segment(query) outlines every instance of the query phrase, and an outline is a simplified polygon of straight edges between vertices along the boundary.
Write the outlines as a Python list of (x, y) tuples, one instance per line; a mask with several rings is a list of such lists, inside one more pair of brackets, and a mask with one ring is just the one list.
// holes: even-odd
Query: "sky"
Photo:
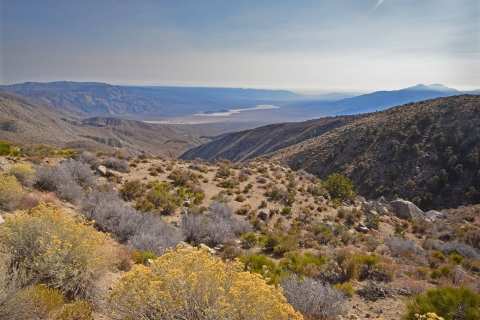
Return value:
[(11, 84), (31, 81), (40, 82), (61, 81), (91, 81), (127, 85), (151, 85), (287, 89), (302, 93), (351, 92), (369, 92), (379, 90), (395, 90), (415, 85), (439, 83), (462, 90), (480, 89), (480, 0), (253, 0), (76, 0), (0, 0), (0, 84)]

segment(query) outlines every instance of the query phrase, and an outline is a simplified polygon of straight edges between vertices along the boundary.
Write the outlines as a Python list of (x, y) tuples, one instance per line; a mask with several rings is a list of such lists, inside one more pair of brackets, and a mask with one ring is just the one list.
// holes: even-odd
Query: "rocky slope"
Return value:
[(340, 172), (350, 176), (361, 194), (370, 197), (384, 196), (390, 199), (398, 196), (411, 199), (425, 209), (447, 207), (455, 207), (463, 204), (479, 202), (480, 180), (478, 153), (480, 146), (480, 95), (462, 95), (451, 97), (434, 99), (395, 107), (385, 111), (371, 114), (317, 137), (267, 155), (267, 159), (283, 162), (296, 169), (302, 169), (326, 179), (331, 172)]
[(362, 117), (363, 116), (347, 116), (345, 117), (331, 117), (303, 122), (275, 124), (238, 132), (228, 134), (220, 138), (187, 151), (179, 157), (183, 159), (190, 159), (201, 158), (210, 161), (222, 158), (234, 161), (243, 161), (257, 157), (301, 142), (321, 135), (336, 128), (340, 127)]

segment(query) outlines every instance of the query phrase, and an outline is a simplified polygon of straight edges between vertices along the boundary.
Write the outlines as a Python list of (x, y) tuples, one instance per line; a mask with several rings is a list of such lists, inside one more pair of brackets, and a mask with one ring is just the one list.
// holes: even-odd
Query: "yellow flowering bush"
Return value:
[(36, 170), (29, 165), (27, 164), (23, 164), (19, 163), (11, 166), (8, 172), (12, 175), (16, 177), (19, 182), (24, 186), (29, 187), (34, 183)]
[(242, 263), (238, 262), (225, 262), (208, 254), (205, 250), (185, 249), (178, 247), (176, 251), (170, 250), (153, 262), (151, 267), (137, 265), (119, 279), (119, 284), (111, 292), (108, 298), (112, 309), (120, 317), (127, 319), (274, 319), (302, 319), (304, 318), (289, 305), (280, 288), (270, 285), (259, 275), (246, 272)]
[(436, 314), (432, 312), (430, 312), (423, 315), (417, 314), (414, 315), (416, 316), (418, 320), (445, 320), (444, 318), (439, 316)]
[(64, 294), (78, 296), (85, 296), (91, 288), (93, 281), (107, 268), (110, 258), (102, 245), (107, 238), (104, 234), (94, 230), (92, 226), (67, 215), (52, 205), (43, 203), (28, 211), (24, 211), (6, 220), (4, 224), (0, 225), (0, 248), (11, 254), (14, 264), (25, 271), (28, 278), (33, 281), (47, 284), (54, 288), (60, 289)]
[(23, 190), (21, 185), (18, 181), (15, 176), (11, 175), (4, 175), (0, 174), (0, 209), (10, 211), (15, 209), (20, 199), (23, 195)]

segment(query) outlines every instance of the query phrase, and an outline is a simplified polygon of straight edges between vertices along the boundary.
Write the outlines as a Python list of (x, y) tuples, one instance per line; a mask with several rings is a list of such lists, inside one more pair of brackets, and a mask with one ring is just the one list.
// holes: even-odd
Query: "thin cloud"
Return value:
[(378, 0), (377, 4), (375, 5), (375, 9), (379, 7), (384, 1), (385, 0)]

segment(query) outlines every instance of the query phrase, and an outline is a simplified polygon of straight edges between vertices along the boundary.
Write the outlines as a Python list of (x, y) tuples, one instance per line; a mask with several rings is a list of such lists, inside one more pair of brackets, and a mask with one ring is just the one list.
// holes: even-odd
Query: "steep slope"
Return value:
[(301, 142), (320, 135), (350, 122), (362, 116), (347, 116), (345, 117), (332, 117), (295, 123), (289, 123), (275, 124), (229, 134), (210, 142), (187, 151), (179, 157), (183, 159), (191, 159), (200, 158), (211, 161), (221, 158), (227, 159), (233, 161), (242, 161), (254, 158), (266, 153), (272, 152)]
[(480, 202), (480, 169), (478, 153), (480, 146), (480, 95), (462, 95), (413, 103), (371, 114), (333, 130), (325, 134), (267, 155), (267, 159), (287, 164), (295, 169), (303, 169), (324, 179), (333, 172), (340, 172), (350, 176), (361, 194), (370, 197), (384, 196), (389, 199), (398, 196), (411, 199), (425, 209), (458, 206), (463, 204)]

